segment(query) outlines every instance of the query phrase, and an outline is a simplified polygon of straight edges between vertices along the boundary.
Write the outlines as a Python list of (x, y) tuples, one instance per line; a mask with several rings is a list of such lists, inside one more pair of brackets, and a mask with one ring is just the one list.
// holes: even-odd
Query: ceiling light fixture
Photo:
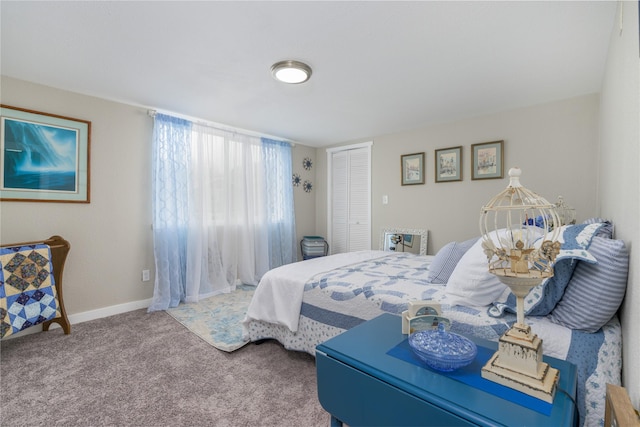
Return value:
[(290, 60), (286, 60), (275, 63), (271, 68), (272, 74), (276, 80), (286, 83), (293, 84), (305, 83), (311, 77), (312, 69), (306, 64), (298, 61)]

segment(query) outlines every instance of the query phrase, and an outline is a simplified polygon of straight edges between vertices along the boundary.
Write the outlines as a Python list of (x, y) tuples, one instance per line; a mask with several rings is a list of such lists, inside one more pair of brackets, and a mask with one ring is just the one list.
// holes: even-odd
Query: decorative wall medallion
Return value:
[(312, 184), (310, 181), (306, 180), (305, 180), (303, 184), (303, 187), (305, 192), (310, 193), (312, 189)]
[(311, 158), (307, 157), (303, 159), (303, 166), (305, 170), (310, 170), (312, 167), (312, 162)]
[(294, 172), (292, 179), (293, 186), (298, 187), (301, 183), (301, 178), (299, 174), (295, 173)]

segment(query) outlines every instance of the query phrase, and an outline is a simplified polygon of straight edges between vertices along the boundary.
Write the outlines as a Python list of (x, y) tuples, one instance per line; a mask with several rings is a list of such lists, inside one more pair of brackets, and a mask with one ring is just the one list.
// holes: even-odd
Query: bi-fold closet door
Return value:
[(330, 250), (332, 254), (371, 249), (371, 143), (354, 146), (343, 147), (328, 152), (329, 175), (328, 213), (330, 242)]

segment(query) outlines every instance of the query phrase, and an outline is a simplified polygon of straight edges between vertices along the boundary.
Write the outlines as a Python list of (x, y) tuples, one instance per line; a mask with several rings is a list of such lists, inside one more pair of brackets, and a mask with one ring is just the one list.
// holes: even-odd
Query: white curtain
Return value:
[[(291, 149), (290, 144), (222, 130), (206, 125), (192, 123), (187, 145), (181, 147), (187, 147), (188, 179), (185, 194), (176, 195), (176, 199), (184, 203), (188, 212), (181, 229), (185, 230), (184, 258), (185, 262), (183, 285), (176, 279), (177, 286), (184, 286), (179, 301), (195, 302), (204, 297), (234, 290), (237, 284), (257, 284), (263, 274), (271, 268), (296, 260), (295, 228), (291, 182)], [(158, 282), (163, 279), (157, 273), (153, 304), (149, 310), (160, 310), (178, 305), (174, 298), (167, 299)], [(156, 247), (156, 265), (163, 252)], [(274, 188), (286, 196), (274, 198)], [(166, 126), (157, 122), (165, 118), (159, 115), (156, 119), (156, 127)], [(163, 193), (162, 185), (157, 185), (156, 191)], [(287, 198), (285, 188), (292, 196)], [(278, 230), (278, 236), (273, 233), (274, 229)]]

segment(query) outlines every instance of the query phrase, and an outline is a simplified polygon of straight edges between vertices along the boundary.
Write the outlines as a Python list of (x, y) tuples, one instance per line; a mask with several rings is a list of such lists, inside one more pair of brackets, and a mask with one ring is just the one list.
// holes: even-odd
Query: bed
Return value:
[[(450, 242), (433, 256), (381, 251), (365, 251), (333, 255), (283, 266), (268, 272), (259, 283), (243, 323), (245, 338), (250, 340), (277, 339), (287, 349), (301, 351), (314, 355), (317, 345), (338, 334), (383, 313), (402, 314), (410, 300), (432, 300), (440, 303), (444, 317), (450, 319), (453, 332), (496, 341), (515, 321), (515, 300), (509, 290), (487, 271), (487, 264), (478, 237), (464, 242)], [(628, 254), (623, 242), (612, 238), (612, 225), (606, 221), (592, 220), (584, 224), (564, 227), (562, 250), (557, 259), (555, 276), (532, 290), (525, 302), (526, 321), (543, 340), (544, 354), (572, 362), (578, 366), (578, 405), (581, 426), (601, 426), (604, 419), (606, 384), (620, 385), (622, 362), (621, 328), (616, 313), (626, 290)]]

